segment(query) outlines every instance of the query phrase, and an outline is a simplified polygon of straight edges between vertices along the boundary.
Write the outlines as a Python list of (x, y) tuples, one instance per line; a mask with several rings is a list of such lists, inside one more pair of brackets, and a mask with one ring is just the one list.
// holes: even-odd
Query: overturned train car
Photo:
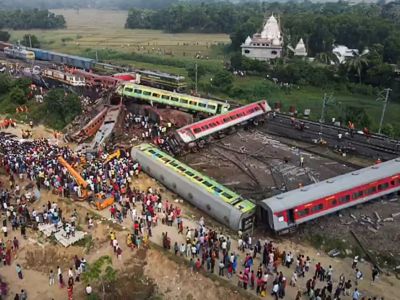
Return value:
[(255, 210), (256, 208), (255, 204), (248, 200), (244, 199), (239, 195), (230, 190), (206, 176), (205, 176), (149, 144), (142, 144), (133, 148), (131, 153), (133, 158), (137, 160), (142, 165), (143, 171), (155, 178), (164, 185), (190, 203), (203, 211), (221, 223), (234, 230), (238, 230), (247, 231), (252, 229), (254, 225)]

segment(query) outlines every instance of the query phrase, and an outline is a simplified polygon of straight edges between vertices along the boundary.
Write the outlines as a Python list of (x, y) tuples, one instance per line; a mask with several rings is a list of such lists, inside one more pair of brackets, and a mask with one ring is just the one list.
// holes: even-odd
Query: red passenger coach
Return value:
[(233, 110), (226, 113), (208, 118), (181, 128), (176, 131), (177, 135), (183, 143), (188, 144), (223, 130), (239, 124), (243, 124), (250, 121), (257, 122), (259, 118), (272, 110), (264, 99), (263, 101), (256, 102)]
[(398, 194), (400, 190), (400, 158), (392, 160), (355, 171), (326, 180), (266, 199), (261, 202), (263, 219), (266, 219), (270, 228), (277, 232), (286, 230), (297, 225), (340, 210), (346, 208), (366, 202), (390, 194)]

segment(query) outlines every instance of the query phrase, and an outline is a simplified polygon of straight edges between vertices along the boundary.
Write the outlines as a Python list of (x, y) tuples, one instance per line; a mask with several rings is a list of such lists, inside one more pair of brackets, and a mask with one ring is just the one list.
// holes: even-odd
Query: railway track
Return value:
[[(322, 140), (326, 141), (329, 147), (338, 148), (348, 152), (353, 151), (361, 155), (376, 158), (380, 158), (386, 160), (392, 159), (400, 156), (400, 142), (389, 138), (384, 139), (382, 136), (376, 135), (368, 137), (364, 135), (357, 133), (351, 136), (346, 128), (329, 125), (307, 120), (296, 120), (303, 122), (304, 125), (302, 130), (295, 127), (291, 117), (286, 115), (278, 114), (274, 117), (268, 119), (267, 125), (263, 127), (259, 127), (259, 130), (264, 133), (275, 134), (292, 139), (307, 142), (314, 142)], [(342, 132), (342, 138), (338, 139), (338, 132)]]

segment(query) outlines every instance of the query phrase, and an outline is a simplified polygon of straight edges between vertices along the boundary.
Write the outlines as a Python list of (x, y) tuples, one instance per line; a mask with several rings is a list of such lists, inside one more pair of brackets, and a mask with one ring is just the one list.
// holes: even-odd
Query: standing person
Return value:
[(376, 278), (379, 274), (379, 271), (377, 266), (375, 264), (372, 271), (372, 280), (374, 283)]
[(92, 286), (91, 288), (90, 284), (88, 284), (85, 289), (86, 295), (89, 296), (92, 294)]
[(54, 285), (55, 280), (54, 275), (54, 274), (53, 270), (50, 270), (49, 277), (49, 284), (50, 286)]
[(352, 298), (354, 300), (359, 300), (359, 299), (361, 295), (357, 288), (356, 287), (353, 293)]
[(275, 296), (275, 300), (278, 300), (278, 296), (279, 286), (278, 280), (276, 280), (273, 282), (273, 286), (271, 295), (274, 296)]
[(22, 280), (23, 279), (22, 268), (19, 263), (18, 265), (17, 263), (16, 267), (16, 271), (19, 278), (20, 279)]
[(2, 230), (5, 238), (7, 238), (8, 234), (8, 229), (5, 222), (3, 222), (3, 225)]
[(19, 299), (22, 300), (27, 300), (27, 294), (25, 290), (23, 289), (22, 288), (19, 296)]
[(361, 271), (358, 269), (356, 269), (356, 273), (355, 276), (356, 278), (355, 283), (356, 287), (358, 285), (358, 281), (363, 279), (363, 275)]
[(222, 260), (221, 260), (219, 264), (219, 276), (224, 276), (224, 264)]

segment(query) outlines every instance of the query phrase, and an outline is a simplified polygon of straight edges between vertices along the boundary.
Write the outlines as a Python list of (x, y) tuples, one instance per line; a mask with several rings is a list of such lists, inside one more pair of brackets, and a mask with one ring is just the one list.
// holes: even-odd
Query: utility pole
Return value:
[(32, 48), (31, 36), (30, 34), (28, 35), (29, 37), (30, 48)]
[(383, 101), (383, 107), (380, 121), (378, 133), (381, 134), (381, 132), (383, 124), (385, 114), (388, 102), (389, 102), (389, 96), (391, 90), (393, 90), (389, 88), (385, 88), (378, 96), (377, 101)]
[(322, 125), (325, 121), (325, 115), (326, 109), (328, 105), (329, 104), (334, 102), (335, 100), (332, 94), (328, 96), (325, 92), (323, 99), (322, 100), (322, 107), (320, 121), (319, 119), (320, 125), (320, 134), (322, 134)]
[(96, 62), (98, 62), (98, 52), (96, 47)]
[(195, 67), (195, 90), (197, 96), (198, 90), (198, 66), (196, 62)]

